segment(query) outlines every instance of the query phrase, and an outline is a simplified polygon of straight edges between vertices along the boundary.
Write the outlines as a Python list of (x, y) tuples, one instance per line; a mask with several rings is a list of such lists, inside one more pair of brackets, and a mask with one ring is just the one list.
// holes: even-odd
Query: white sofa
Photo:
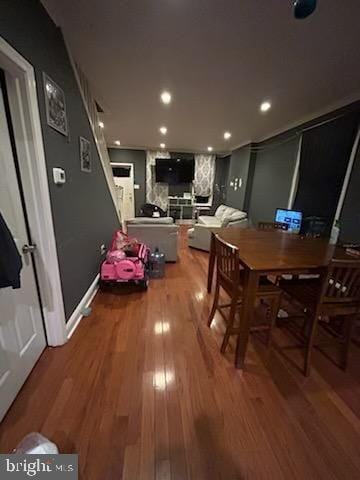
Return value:
[(193, 228), (188, 230), (188, 246), (202, 250), (209, 251), (210, 247), (211, 233), (211, 228), (228, 227), (239, 227), (246, 228), (248, 224), (247, 213), (237, 209), (224, 205), (220, 205), (217, 209), (214, 216), (200, 216)]

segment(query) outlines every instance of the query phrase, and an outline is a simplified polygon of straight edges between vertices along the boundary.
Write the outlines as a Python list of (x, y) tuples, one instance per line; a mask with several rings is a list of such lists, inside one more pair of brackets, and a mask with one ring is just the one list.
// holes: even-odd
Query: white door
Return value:
[(45, 337), (32, 262), (31, 253), (22, 253), (23, 246), (29, 244), (20, 194), (18, 181), (10, 141), (8, 125), (5, 113), (3, 92), (0, 84), (0, 211), (15, 240), (17, 246), (22, 256), (23, 266), (21, 273), (21, 289), (6, 288), (0, 289), (0, 422), (10, 406), (35, 364), (46, 344)]
[(132, 164), (116, 163), (111, 163), (114, 179), (115, 184), (123, 188), (123, 192), (122, 205), (123, 210), (121, 213), (122, 219), (127, 220), (135, 217), (134, 198), (134, 183), (133, 166)]

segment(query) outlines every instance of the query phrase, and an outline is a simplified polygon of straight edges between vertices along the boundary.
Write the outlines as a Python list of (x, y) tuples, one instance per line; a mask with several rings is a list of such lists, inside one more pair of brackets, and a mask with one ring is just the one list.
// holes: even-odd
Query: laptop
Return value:
[(284, 223), (288, 225), (288, 232), (293, 233), (299, 233), (301, 228), (302, 220), (302, 212), (293, 210), (277, 208), (275, 215), (275, 222), (279, 222)]

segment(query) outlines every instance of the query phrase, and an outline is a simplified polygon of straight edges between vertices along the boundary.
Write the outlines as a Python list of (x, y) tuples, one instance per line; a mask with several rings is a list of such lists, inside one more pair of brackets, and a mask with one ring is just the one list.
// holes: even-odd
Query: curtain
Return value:
[(161, 208), (166, 211), (167, 210), (169, 190), (168, 185), (163, 183), (157, 183), (155, 180), (155, 168), (156, 158), (170, 158), (170, 154), (168, 152), (158, 151), (146, 151), (146, 199), (147, 203), (155, 204)]
[(327, 233), (330, 232), (336, 210), (356, 133), (359, 120), (359, 113), (351, 113), (319, 126), (303, 132), (299, 172), (299, 182), (293, 209), (302, 211), (304, 216), (318, 216), (325, 219), (327, 226)]
[(215, 160), (216, 156), (214, 155), (197, 154), (195, 157), (195, 174), (194, 185), (195, 195), (200, 196), (207, 196), (211, 197), (213, 193), (213, 189), (215, 174)]
[(360, 149), (359, 146), (353, 166), (345, 198), (340, 218), (340, 240), (349, 243), (356, 243), (360, 244), (360, 191), (359, 187), (360, 183)]

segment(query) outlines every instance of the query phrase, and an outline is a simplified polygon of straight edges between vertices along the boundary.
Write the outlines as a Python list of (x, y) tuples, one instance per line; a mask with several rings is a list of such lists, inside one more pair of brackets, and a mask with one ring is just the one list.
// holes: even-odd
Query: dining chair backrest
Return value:
[(277, 222), (259, 222), (258, 225), (258, 229), (261, 230), (267, 230), (271, 231), (276, 230), (280, 230), (287, 231), (288, 229), (288, 225), (287, 223)]
[(329, 266), (327, 278), (324, 286), (322, 302), (333, 302), (360, 303), (360, 260), (341, 260), (333, 259)]
[(225, 242), (218, 237), (218, 235), (215, 235), (215, 247), (217, 263), (217, 272), (221, 280), (225, 281), (229, 285), (239, 285), (240, 275), (240, 264), (239, 260), (238, 249), (234, 246)]

